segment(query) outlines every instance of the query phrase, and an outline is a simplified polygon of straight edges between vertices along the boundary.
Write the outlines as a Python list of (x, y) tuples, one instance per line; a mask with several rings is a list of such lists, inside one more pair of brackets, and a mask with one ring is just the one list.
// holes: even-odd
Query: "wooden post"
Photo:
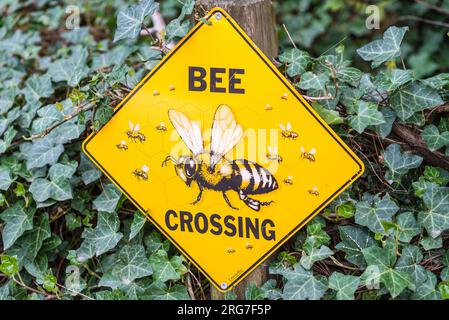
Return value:
[[(207, 14), (213, 7), (220, 7), (227, 11), (236, 21), (267, 57), (271, 60), (277, 56), (278, 52), (278, 40), (275, 28), (275, 18), (274, 11), (272, 7), (271, 0), (196, 0), (193, 17), (196, 22)], [(253, 283), (259, 286), (263, 284), (268, 278), (268, 268), (269, 262), (273, 259), (269, 258), (251, 273), (235, 287), (234, 291), (238, 299), (244, 299), (245, 290), (249, 285)], [(211, 285), (211, 299), (217, 300), (223, 299), (223, 295)]]
[(196, 0), (193, 16), (196, 22), (207, 14), (213, 7), (220, 7), (227, 11), (236, 21), (267, 57), (271, 60), (277, 56), (278, 52), (278, 40), (275, 28), (275, 16), (271, 0)]

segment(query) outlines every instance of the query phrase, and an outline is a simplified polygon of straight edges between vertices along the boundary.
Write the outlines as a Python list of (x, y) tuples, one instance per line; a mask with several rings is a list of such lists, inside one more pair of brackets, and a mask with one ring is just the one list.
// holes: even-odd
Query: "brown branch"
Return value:
[(395, 21), (397, 22), (405, 20), (413, 20), (421, 22), (428, 24), (449, 28), (449, 24), (443, 22), (427, 19), (415, 16), (407, 15), (408, 16), (404, 16), (398, 17)]
[(427, 2), (428, 1), (420, 0), (416, 0), (414, 1), (429, 8), (432, 10), (436, 11), (440, 13), (442, 13), (446, 15), (449, 15), (449, 10), (444, 8), (440, 7), (437, 6)]

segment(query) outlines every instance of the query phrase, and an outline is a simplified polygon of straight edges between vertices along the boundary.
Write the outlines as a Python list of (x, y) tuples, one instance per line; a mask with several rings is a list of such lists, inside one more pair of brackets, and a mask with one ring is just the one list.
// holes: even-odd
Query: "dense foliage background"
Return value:
[[(208, 299), (210, 290), (208, 282), (132, 205), (80, 152), (81, 141), (93, 130), (98, 130), (111, 116), (113, 108), (191, 27), (192, 0), (161, 0), (160, 11), (167, 24), (166, 32), (158, 33), (150, 18), (160, 6), (152, 0), (131, 4), (119, 0), (69, 1), (31, 0), (25, 1), (3, 0), (0, 5), (0, 231), (0, 299)], [(261, 287), (249, 286), (246, 292), (247, 299), (449, 299), (449, 187), (449, 101), (449, 38), (449, 0), (388, 1), (334, 0), (275, 0), (281, 51), (279, 67), (366, 164), (366, 172), (362, 178), (281, 248), (271, 266), (271, 279)], [(366, 6), (376, 4), (380, 14), (380, 30), (366, 28)], [(73, 4), (80, 12), (80, 28), (69, 31), (73, 10)], [(236, 298), (231, 292), (226, 298)]]

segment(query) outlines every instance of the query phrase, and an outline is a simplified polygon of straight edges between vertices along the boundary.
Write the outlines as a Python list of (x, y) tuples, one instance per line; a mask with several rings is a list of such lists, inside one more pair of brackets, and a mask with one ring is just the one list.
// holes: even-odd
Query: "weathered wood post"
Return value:
[[(193, 16), (195, 22), (206, 15), (209, 10), (215, 7), (220, 7), (227, 11), (236, 21), (267, 57), (271, 60), (277, 56), (278, 52), (278, 40), (275, 28), (275, 17), (272, 5), (271, 0), (196, 0)], [(270, 258), (248, 275), (234, 290), (238, 299), (244, 299), (245, 290), (249, 284), (254, 283), (259, 286), (267, 280), (268, 276), (268, 267)], [(211, 299), (223, 299), (223, 294), (222, 294), (211, 285)]]

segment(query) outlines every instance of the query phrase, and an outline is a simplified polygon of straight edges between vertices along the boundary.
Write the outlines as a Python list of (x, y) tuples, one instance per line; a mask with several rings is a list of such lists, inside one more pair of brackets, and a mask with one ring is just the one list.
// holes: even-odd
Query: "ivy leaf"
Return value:
[(102, 211), (111, 213), (114, 212), (119, 200), (121, 196), (121, 192), (112, 183), (108, 183), (110, 184), (105, 185), (104, 189), (100, 195), (93, 201), (94, 209), (99, 210), (97, 211)]
[(178, 284), (173, 285), (169, 288), (165, 283), (158, 282), (154, 282), (146, 289), (144, 294), (142, 294), (141, 298), (151, 300), (190, 300), (190, 296), (188, 295), (186, 287)]
[(385, 72), (381, 72), (378, 76), (375, 81), (375, 85), (381, 89), (389, 92), (397, 90), (398, 88), (414, 79), (412, 70), (393, 69), (390, 73)]
[(435, 237), (437, 238), (432, 238), (431, 236), (422, 237), (419, 243), (424, 249), (424, 250), (428, 251), (430, 250), (442, 248), (443, 244), (443, 241), (441, 236)]
[(114, 248), (117, 244), (119, 240), (123, 237), (122, 233), (118, 232), (120, 224), (117, 214), (109, 214), (105, 212), (99, 212), (97, 226), (93, 229), (84, 229), (82, 236), (87, 242), (87, 244), (92, 245), (94, 252), (98, 256)]
[(300, 264), (296, 264), (294, 269), (279, 270), (275, 272), (284, 276), (287, 280), (283, 290), (282, 297), (287, 300), (319, 300), (324, 294), (327, 289), (327, 285), (325, 281), (321, 277), (317, 278), (313, 275), (311, 271), (307, 271), (302, 268)]
[(298, 84), (297, 86), (302, 89), (305, 90), (313, 89), (318, 90), (326, 90), (326, 85), (328, 81), (329, 83), (329, 75), (328, 75), (324, 73), (317, 74), (312, 72), (306, 72), (301, 76), (301, 80)]
[(245, 300), (264, 300), (266, 297), (265, 291), (259, 286), (254, 283), (251, 283), (245, 290)]
[(360, 282), (360, 278), (355, 276), (347, 275), (338, 272), (334, 272), (329, 278), (329, 287), (337, 292), (336, 296), (337, 300), (354, 300), (354, 294), (358, 287)]
[(88, 52), (86, 48), (76, 48), (72, 54), (70, 58), (58, 60), (51, 64), (48, 70), (48, 74), (51, 76), (52, 80), (56, 82), (61, 81), (66, 81), (68, 85), (72, 87), (76, 87), (82, 79), (86, 77), (89, 73), (89, 69), (86, 63), (88, 55)]
[(422, 133), (422, 137), (431, 151), (434, 151), (440, 149), (444, 146), (449, 145), (449, 131), (446, 131), (442, 133), (440, 133), (439, 128), (432, 124), (425, 127)]
[(183, 264), (183, 259), (179, 256), (173, 256), (170, 260), (168, 257), (167, 252), (163, 250), (159, 250), (149, 258), (153, 271), (153, 278), (155, 282), (165, 282), (169, 280), (178, 280), (182, 274), (184, 274), (187, 270)]
[(390, 98), (391, 107), (395, 110), (399, 118), (404, 121), (410, 118), (414, 113), (435, 107), (444, 103), (437, 91), (426, 86), (420, 82), (415, 81), (396, 91)]
[(167, 38), (170, 41), (176, 38), (181, 38), (185, 36), (188, 32), (190, 28), (190, 21), (186, 20), (187, 21), (182, 22), (178, 19), (174, 19), (168, 24), (166, 28)]
[(151, 275), (153, 273), (152, 268), (145, 254), (144, 246), (140, 245), (125, 245), (120, 251), (112, 269), (105, 274), (100, 281), (100, 285), (105, 286), (109, 286), (114, 289), (116, 288), (116, 283), (120, 283), (124, 285), (128, 285), (136, 279)]
[(310, 269), (315, 262), (323, 260), (333, 255), (333, 251), (326, 246), (325, 247), (324, 245), (319, 248), (311, 247), (310, 249), (306, 250), (306, 255), (303, 255), (300, 260), (300, 264), (306, 269)]
[(26, 208), (24, 201), (20, 200), (13, 205), (9, 208), (5, 210), (0, 214), (0, 218), (6, 223), (3, 228), (2, 234), (3, 244), (3, 249), (6, 250), (12, 246), (15, 242), (24, 232), (33, 228), (33, 217), (36, 210), (34, 207), (30, 207)]
[(0, 190), (1, 190), (5, 191), (9, 189), (10, 186), (14, 180), (12, 177), (10, 169), (6, 167), (2, 166), (0, 168)]
[(419, 286), (417, 287), (415, 292), (412, 296), (411, 298), (415, 300), (441, 300), (441, 295), (440, 291), (436, 288), (437, 281), (437, 277), (431, 272), (427, 270), (426, 269), (427, 276), (427, 280)]
[(279, 56), (279, 60), (284, 63), (288, 64), (287, 70), (287, 74), (292, 77), (305, 73), (306, 69), (308, 65), (311, 61), (310, 56), (305, 52), (295, 48), (288, 50)]
[(48, 97), (52, 95), (54, 91), (51, 81), (50, 77), (47, 75), (37, 76), (39, 75), (34, 74), (25, 82), (25, 86), (22, 91), (27, 101), (28, 102), (32, 103), (39, 100), (39, 99), (44, 97)]
[(391, 200), (389, 195), (387, 194), (382, 200), (379, 196), (375, 196), (371, 199), (366, 200), (358, 202), (356, 205), (355, 222), (360, 225), (368, 227), (371, 231), (379, 233), (386, 233), (382, 224), (385, 221), (390, 222), (393, 216), (399, 209), (395, 202)]
[(362, 133), (368, 126), (373, 125), (379, 125), (385, 123), (385, 120), (382, 113), (377, 109), (377, 104), (369, 102), (363, 101), (359, 101), (357, 105), (356, 113), (357, 114), (349, 117), (349, 123), (351, 127), (355, 129), (358, 133)]
[(324, 107), (317, 103), (313, 103), (312, 105), (314, 109), (320, 116), (328, 125), (336, 125), (341, 124), (345, 121), (344, 120), (340, 115), (338, 111), (328, 109)]
[(146, 218), (143, 214), (138, 211), (137, 210), (134, 214), (133, 220), (130, 229), (129, 240), (131, 240), (138, 234), (145, 224), (146, 220)]
[(27, 161), (27, 168), (30, 169), (36, 168), (40, 168), (48, 164), (55, 164), (64, 150), (63, 144), (56, 144), (50, 139), (43, 138), (33, 142), (34, 143), (24, 143), (20, 145), (20, 149), (22, 153), (25, 157)]
[(32, 230), (25, 233), (23, 237), (20, 239), (22, 251), (23, 249), (26, 257), (32, 262), (36, 257), (43, 244), (44, 240), (50, 238), (51, 233), (48, 214), (44, 212), (40, 217), (39, 223)]
[(426, 211), (423, 211), (418, 214), (418, 221), (427, 231), (432, 238), (438, 237), (441, 233), (449, 228), (449, 188), (445, 187), (441, 187), (433, 183), (431, 183), (426, 189), (423, 196), (423, 201), (427, 209)]
[(151, 15), (157, 10), (159, 9), (159, 4), (151, 0), (143, 0), (138, 4), (129, 6), (124, 10), (119, 12), (117, 19), (117, 29), (115, 33), (113, 42), (126, 38), (136, 38), (140, 33), (141, 28), (144, 20), (146, 16)]
[(340, 226), (339, 231), (342, 242), (337, 244), (336, 248), (345, 252), (345, 258), (350, 262), (360, 267), (364, 267), (365, 263), (362, 251), (364, 249), (375, 245), (375, 242), (373, 238), (365, 228), (358, 227), (354, 226)]
[(418, 247), (413, 245), (408, 245), (402, 249), (401, 256), (398, 261), (394, 269), (407, 273), (411, 278), (413, 283), (409, 288), (414, 291), (426, 281), (427, 277), (426, 271), (424, 267), (419, 264), (423, 260), (423, 255)]
[(366, 61), (372, 61), (372, 68), (376, 68), (386, 61), (395, 59), (401, 55), (401, 50), (400, 46), (402, 41), (405, 34), (409, 29), (408, 27), (402, 27), (400, 28), (393, 26), (388, 28), (383, 35), (383, 40), (376, 40), (358, 49), (357, 52), (362, 59)]
[(383, 156), (385, 163), (389, 169), (385, 175), (385, 178), (389, 181), (398, 181), (410, 170), (419, 167), (421, 164), (423, 159), (420, 156), (412, 155), (408, 153), (402, 153), (399, 144), (390, 144), (383, 153)]
[(405, 212), (397, 215), (396, 222), (398, 227), (397, 234), (400, 241), (407, 243), (411, 241), (413, 237), (421, 233), (421, 228), (417, 221), (413, 212)]
[(343, 67), (345, 68), (341, 68), (337, 69), (336, 76), (338, 80), (345, 82), (354, 87), (356, 87), (359, 85), (361, 78), (363, 74), (359, 69), (351, 67)]

